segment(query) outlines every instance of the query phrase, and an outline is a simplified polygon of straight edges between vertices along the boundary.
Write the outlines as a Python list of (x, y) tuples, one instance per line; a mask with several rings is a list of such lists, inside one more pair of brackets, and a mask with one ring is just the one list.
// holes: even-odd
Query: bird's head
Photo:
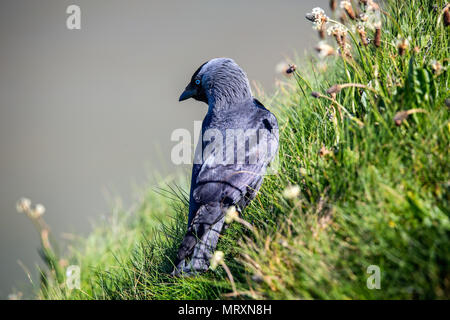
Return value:
[(245, 100), (252, 96), (248, 79), (245, 73), (232, 59), (226, 58), (215, 58), (201, 65), (193, 75), (190, 82), (187, 86), (184, 92), (180, 96), (179, 101), (183, 101), (187, 99), (192, 98), (206, 103), (211, 106), (216, 106), (220, 105), (231, 104)]

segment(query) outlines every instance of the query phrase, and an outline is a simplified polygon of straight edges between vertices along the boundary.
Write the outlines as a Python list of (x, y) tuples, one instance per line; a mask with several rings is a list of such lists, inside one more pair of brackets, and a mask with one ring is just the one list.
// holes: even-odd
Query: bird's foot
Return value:
[(187, 265), (184, 261), (181, 263), (176, 267), (174, 269), (171, 274), (172, 276), (179, 277), (193, 277), (198, 276), (203, 273), (207, 271), (209, 269), (209, 265), (205, 264), (200, 264), (200, 266), (197, 262), (194, 267), (192, 262)]

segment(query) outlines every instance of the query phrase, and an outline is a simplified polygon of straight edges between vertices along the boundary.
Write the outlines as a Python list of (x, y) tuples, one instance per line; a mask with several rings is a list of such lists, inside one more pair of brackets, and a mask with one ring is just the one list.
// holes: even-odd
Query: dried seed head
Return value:
[(20, 213), (29, 212), (31, 209), (31, 200), (27, 198), (21, 198), (18, 202), (16, 206), (16, 210)]
[(340, 13), (339, 20), (343, 25), (347, 24), (348, 20), (348, 16), (346, 15), (345, 11), (341, 11)]
[(340, 8), (344, 10), (347, 14), (350, 19), (355, 20), (356, 16), (351, 3), (350, 1), (345, 0), (340, 2)]
[(367, 5), (368, 1), (369, 0), (359, 0), (360, 3), (366, 5)]
[(319, 30), (318, 29), (319, 38), (323, 40), (325, 39), (325, 24), (322, 24)]
[(446, 27), (450, 25), (450, 3), (448, 3), (445, 7), (443, 13), (443, 22)]
[(361, 24), (357, 26), (357, 31), (359, 35), (361, 41), (364, 46), (366, 46), (370, 43), (369, 42), (367, 38), (367, 35), (364, 26)]
[(318, 43), (318, 44), (315, 48), (315, 49), (318, 53), (320, 58), (323, 58), (334, 55), (335, 53), (335, 49), (323, 41), (322, 41)]
[(288, 76), (292, 76), (292, 72), (287, 72), (291, 70), (291, 65), (286, 62), (282, 61), (283, 62), (278, 63), (275, 68), (276, 72), (283, 75)]
[(439, 75), (442, 73), (443, 69), (443, 68), (442, 64), (438, 61), (434, 60), (432, 60), (430, 64), (433, 72), (434, 74)]
[(318, 98), (322, 95), (318, 92), (314, 91), (312, 92), (311, 93), (312, 97), (317, 98)]
[(320, 30), (321, 30), (329, 19), (325, 14), (323, 9), (317, 7), (313, 9), (311, 13), (306, 14), (306, 19), (312, 22), (313, 22), (313, 29)]
[(409, 43), (408, 39), (404, 38), (397, 40), (397, 45), (398, 53), (401, 57), (402, 56), (406, 53), (406, 51), (409, 47)]
[(297, 185), (291, 185), (293, 186), (288, 186), (283, 192), (283, 197), (287, 199), (294, 199), (298, 197), (300, 193), (300, 187)]
[(317, 18), (318, 17), (325, 15), (325, 11), (321, 8), (320, 7), (316, 7), (314, 8), (313, 8), (311, 13)]
[(320, 157), (324, 157), (328, 155), (332, 154), (332, 151), (329, 150), (324, 146), (323, 145), (319, 151), (319, 155)]
[(326, 91), (328, 93), (326, 94), (332, 95), (330, 94), (335, 94), (341, 91), (342, 87), (340, 85), (336, 84), (332, 86)]
[(411, 109), (405, 111), (405, 110), (397, 112), (393, 119), (395, 124), (398, 126), (400, 126), (404, 120), (405, 120), (409, 117), (408, 116), (414, 113), (426, 113), (426, 110), (422, 109)]
[(315, 16), (311, 13), (307, 13), (305, 16), (306, 19), (314, 23), (315, 21)]
[(396, 126), (400, 126), (404, 120), (408, 117), (408, 115), (407, 111), (401, 111), (397, 113), (396, 114), (394, 117), (394, 122)]
[(297, 68), (298, 67), (294, 64), (290, 64), (287, 70), (286, 71), (287, 74), (290, 74), (295, 72)]
[(375, 31), (374, 44), (376, 47), (380, 47), (381, 45), (381, 22), (377, 21), (379, 22), (374, 23)]
[(335, 36), (334, 37), (337, 43), (341, 48), (344, 47), (346, 41), (346, 37), (348, 32), (348, 30), (345, 26), (341, 25), (334, 25), (327, 29), (328, 36), (329, 35)]
[(334, 100), (336, 100), (336, 93), (330, 93), (331, 98)]
[(352, 58), (351, 48), (352, 50), (352, 48), (350, 44), (345, 42), (344, 43), (343, 47), (339, 48), (339, 51), (341, 55), (344, 55), (349, 58)]
[(337, 0), (330, 0), (330, 9), (334, 12), (337, 8)]

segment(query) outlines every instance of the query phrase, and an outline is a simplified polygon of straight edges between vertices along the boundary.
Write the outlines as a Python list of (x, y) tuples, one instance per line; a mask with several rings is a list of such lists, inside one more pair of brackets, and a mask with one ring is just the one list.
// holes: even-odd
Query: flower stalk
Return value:
[(210, 261), (210, 266), (212, 270), (214, 270), (220, 265), (223, 267), (230, 281), (232, 287), (233, 293), (232, 295), (236, 297), (238, 294), (237, 292), (235, 283), (234, 278), (230, 270), (226, 264), (224, 260), (224, 253), (221, 251), (216, 251)]

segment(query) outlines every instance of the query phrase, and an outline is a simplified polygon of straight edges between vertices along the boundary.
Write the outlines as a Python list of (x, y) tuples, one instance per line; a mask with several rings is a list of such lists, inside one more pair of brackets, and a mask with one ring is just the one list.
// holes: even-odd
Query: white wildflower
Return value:
[(46, 211), (45, 207), (41, 204), (37, 204), (34, 209), (33, 212), (34, 217), (37, 217), (35, 218), (42, 216), (45, 212)]
[(327, 29), (327, 33), (329, 36), (334, 35), (346, 35), (348, 32), (348, 30), (344, 25), (340, 24), (336, 24), (331, 26)]
[(236, 206), (231, 206), (227, 211), (225, 217), (225, 223), (229, 224), (236, 220), (239, 216), (239, 214), (235, 207)]
[(218, 265), (222, 263), (224, 257), (224, 253), (221, 251), (216, 251), (210, 261), (210, 266), (212, 270), (215, 270), (218, 266)]
[(291, 185), (293, 186), (288, 186), (283, 192), (283, 197), (287, 199), (293, 199), (298, 197), (300, 193), (300, 187), (297, 185)]
[(366, 16), (368, 17), (363, 19), (365, 19), (366, 20), (362, 20), (365, 25), (365, 27), (370, 29), (373, 30), (378, 26), (381, 26), (381, 16), (380, 11), (367, 11)]
[(284, 61), (282, 61), (278, 63), (275, 67), (276, 74), (277, 73), (281, 74), (285, 73), (288, 68), (289, 68), (289, 64), (286, 62)]
[(312, 12), (307, 14), (306, 18), (312, 22), (313, 22), (313, 29), (320, 30), (324, 27), (326, 23), (329, 19), (325, 14), (324, 10), (319, 7), (317, 7), (312, 10)]
[(23, 198), (19, 200), (16, 206), (16, 210), (20, 213), (27, 212), (30, 210), (31, 206), (31, 200), (27, 198)]
[(368, 0), (367, 8), (367, 12), (373, 11), (371, 12), (379, 11), (380, 7), (379, 6), (376, 2), (372, 0)]
[(318, 44), (315, 48), (316, 52), (317, 51), (320, 58), (324, 58), (335, 54), (335, 51), (333, 47), (329, 45), (324, 41), (322, 41), (318, 43)]
[(346, 0), (344, 0), (340, 2), (340, 7), (341, 9), (345, 9), (347, 6), (351, 6), (351, 2)]

